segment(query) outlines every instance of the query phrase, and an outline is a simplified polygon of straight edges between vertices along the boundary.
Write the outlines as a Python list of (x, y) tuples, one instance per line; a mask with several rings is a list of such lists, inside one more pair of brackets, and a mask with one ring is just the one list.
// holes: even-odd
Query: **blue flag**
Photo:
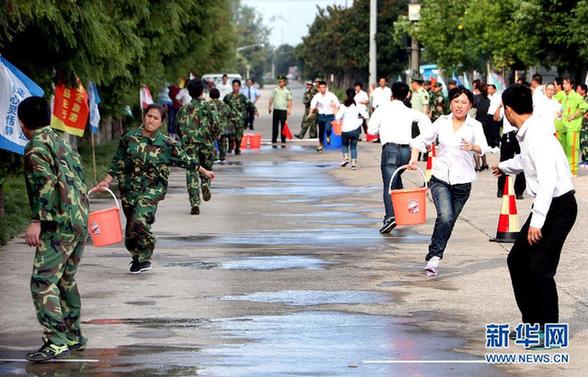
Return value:
[(19, 154), (24, 154), (24, 148), (29, 141), (22, 131), (18, 120), (17, 111), (18, 106), (23, 99), (32, 96), (43, 96), (44, 92), (39, 86), (0, 55), (0, 148)]
[(466, 72), (463, 73), (464, 82), (463, 80), (463, 85), (466, 89), (471, 90), (472, 90), (472, 87), (467, 76)]
[(89, 122), (92, 133), (99, 133), (100, 119), (101, 119), (98, 106), (102, 102), (100, 97), (96, 86), (94, 82), (90, 81), (88, 84), (88, 96), (90, 113), (89, 116)]

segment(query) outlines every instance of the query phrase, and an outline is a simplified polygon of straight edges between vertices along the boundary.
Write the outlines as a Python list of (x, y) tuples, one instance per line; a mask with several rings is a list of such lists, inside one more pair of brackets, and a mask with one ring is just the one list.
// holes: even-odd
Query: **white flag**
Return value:
[(28, 140), (22, 131), (18, 119), (17, 112), (18, 106), (23, 99), (32, 96), (43, 96), (44, 92), (39, 86), (0, 55), (0, 148), (5, 149), (20, 154), (24, 154), (24, 148), (28, 142)]

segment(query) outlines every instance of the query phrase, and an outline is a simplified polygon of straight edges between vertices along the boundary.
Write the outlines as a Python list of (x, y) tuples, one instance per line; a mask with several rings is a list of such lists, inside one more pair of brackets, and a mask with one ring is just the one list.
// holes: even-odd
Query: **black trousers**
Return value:
[(253, 130), (254, 128), (255, 110), (254, 106), (250, 106), (252, 107), (248, 108), (246, 113), (245, 120), (245, 129)]
[(272, 136), (272, 143), (276, 143), (278, 136), (278, 131), (281, 138), (281, 142), (284, 143), (286, 142), (286, 138), (283, 134), (283, 128), (285, 123), (287, 119), (287, 110), (281, 110), (273, 109)]
[(527, 236), (532, 213), (524, 225), (508, 256), (507, 260), (515, 297), (518, 306), (522, 314), (522, 321), (526, 323), (543, 325), (547, 323), (559, 323), (558, 297), (556, 285), (554, 278), (559, 261), (562, 248), (566, 238), (573, 226), (577, 215), (577, 205), (573, 190), (557, 198), (554, 198), (547, 214), (545, 223), (541, 230), (542, 238), (539, 242), (531, 246), (528, 242)]
[[(516, 133), (517, 132), (513, 131), (502, 136), (500, 148), (500, 162), (513, 158), (516, 154), (520, 154), (520, 146), (516, 137)], [(523, 172), (516, 175), (514, 185), (515, 195), (522, 195), (526, 188), (526, 180)], [(502, 192), (504, 188), (504, 184), (506, 179), (506, 175), (501, 175), (498, 179), (497, 187), (497, 191)]]
[(486, 121), (488, 122), (483, 123), (483, 128), (486, 139), (488, 144), (491, 148), (498, 147), (500, 143), (500, 128), (502, 123), (501, 121), (497, 122), (490, 118)]

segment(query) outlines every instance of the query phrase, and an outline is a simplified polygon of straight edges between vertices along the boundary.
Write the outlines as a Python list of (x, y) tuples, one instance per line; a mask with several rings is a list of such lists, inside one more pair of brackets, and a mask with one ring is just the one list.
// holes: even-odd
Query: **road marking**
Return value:
[(365, 360), (361, 363), (368, 364), (486, 364), (486, 360), (480, 359), (482, 360)]
[[(54, 359), (47, 362), (60, 363), (97, 363), (100, 361), (96, 359)], [(31, 362), (25, 359), (0, 359), (0, 363), (11, 362), (20, 362), (31, 363)]]

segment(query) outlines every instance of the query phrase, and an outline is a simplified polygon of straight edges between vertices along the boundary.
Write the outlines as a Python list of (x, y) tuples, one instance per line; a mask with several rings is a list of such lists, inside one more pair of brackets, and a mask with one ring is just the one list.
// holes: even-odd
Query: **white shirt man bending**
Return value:
[[(491, 168), (495, 175), (524, 173), (527, 184), (527, 191), (534, 199), (531, 212), (508, 256), (508, 264), (516, 300), (524, 323), (540, 324), (542, 332), (546, 323), (559, 323), (558, 299), (556, 284), (554, 279), (565, 239), (573, 226), (577, 215), (577, 206), (569, 166), (563, 149), (544, 124), (544, 119), (533, 114), (532, 90), (522, 85), (514, 85), (505, 90), (502, 95), (506, 118), (518, 131), (516, 137), (520, 143), (521, 153), (513, 158)], [(539, 333), (543, 341), (543, 332)]]

